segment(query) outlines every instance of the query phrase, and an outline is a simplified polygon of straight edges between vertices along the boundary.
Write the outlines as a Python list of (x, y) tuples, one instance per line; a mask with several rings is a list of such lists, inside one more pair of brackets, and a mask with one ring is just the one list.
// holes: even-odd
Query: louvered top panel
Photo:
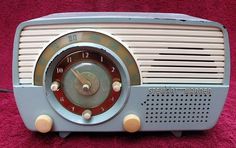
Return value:
[(96, 29), (111, 34), (122, 41), (134, 56), (140, 69), (143, 84), (175, 83), (186, 84), (219, 84), (223, 83), (224, 73), (224, 44), (223, 33), (218, 28), (210, 27), (194, 26), (172, 25), (148, 24), (66, 24), (62, 25), (49, 25), (33, 26), (27, 27), (21, 32), (19, 48), (19, 74), (20, 84), (31, 85), (33, 82), (33, 69), (37, 59), (45, 46), (53, 39), (59, 35), (69, 31), (72, 31), (76, 29)]

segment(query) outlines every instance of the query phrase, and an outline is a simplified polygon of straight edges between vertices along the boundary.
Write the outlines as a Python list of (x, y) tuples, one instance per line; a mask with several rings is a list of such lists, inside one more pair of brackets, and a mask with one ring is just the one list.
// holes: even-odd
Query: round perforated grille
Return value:
[(147, 99), (142, 102), (141, 106), (145, 108), (145, 122), (148, 123), (179, 123), (208, 122), (209, 113), (210, 109), (211, 101), (211, 95), (185, 95), (181, 94), (183, 95), (147, 95)]

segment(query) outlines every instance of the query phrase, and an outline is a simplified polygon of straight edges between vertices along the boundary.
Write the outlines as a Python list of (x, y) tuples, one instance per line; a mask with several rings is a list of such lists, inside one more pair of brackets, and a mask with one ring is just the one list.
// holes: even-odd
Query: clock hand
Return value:
[(90, 81), (88, 81), (85, 77), (84, 79), (84, 75), (83, 77), (79, 72), (74, 70), (75, 69), (71, 69), (72, 72), (79, 81), (83, 86), (82, 87), (84, 91), (88, 91), (90, 89), (91, 85)]

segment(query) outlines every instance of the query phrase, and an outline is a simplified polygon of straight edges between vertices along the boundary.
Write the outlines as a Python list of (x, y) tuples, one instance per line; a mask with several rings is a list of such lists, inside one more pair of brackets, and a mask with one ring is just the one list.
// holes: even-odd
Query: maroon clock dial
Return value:
[(65, 108), (69, 111), (74, 113), (80, 115), (84, 116), (84, 118), (90, 118), (90, 116), (97, 115), (107, 111), (114, 105), (119, 98), (121, 92), (122, 86), (122, 82), (120, 73), (116, 65), (106, 54), (96, 51), (96, 48), (88, 47), (73, 47), (77, 49), (63, 57), (61, 59), (56, 66), (53, 72), (53, 76), (51, 85), (51, 89), (53, 92), (58, 102)]

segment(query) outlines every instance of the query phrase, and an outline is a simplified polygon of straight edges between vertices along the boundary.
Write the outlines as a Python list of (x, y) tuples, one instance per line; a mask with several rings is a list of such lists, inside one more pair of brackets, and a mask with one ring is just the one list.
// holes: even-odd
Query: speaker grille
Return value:
[(107, 24), (93, 23), (95, 24), (69, 24), (47, 25), (30, 26), (23, 29), (20, 36), (19, 53), (19, 84), (29, 85), (33, 84), (33, 69), (39, 56), (43, 49), (48, 43), (59, 35), (77, 29), (94, 29), (105, 32), (114, 36), (122, 41), (129, 49), (134, 56), (140, 69), (143, 84), (158, 84), (163, 83), (182, 84), (222, 84), (224, 76), (224, 43), (223, 34), (220, 29), (213, 27), (194, 26), (186, 25), (141, 24), (123, 24), (125, 23), (115, 24), (111, 23)]
[(148, 123), (189, 123), (208, 122), (209, 112), (210, 114), (211, 99), (211, 95), (197, 95), (191, 94), (193, 95), (155, 95), (157, 96), (151, 95), (147, 95), (147, 99), (142, 102), (141, 106), (145, 108), (145, 122)]

